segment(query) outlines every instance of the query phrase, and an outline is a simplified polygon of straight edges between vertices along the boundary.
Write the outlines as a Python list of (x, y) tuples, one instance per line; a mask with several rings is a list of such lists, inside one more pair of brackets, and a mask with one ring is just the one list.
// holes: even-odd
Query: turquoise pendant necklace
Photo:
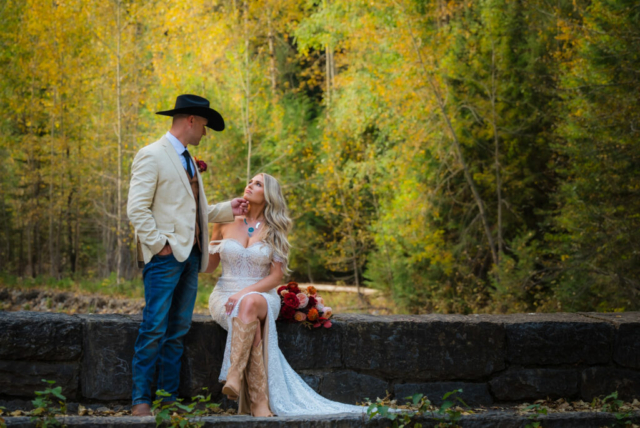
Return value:
[(255, 227), (250, 227), (245, 217), (244, 222), (246, 226), (247, 224), (248, 228), (247, 232), (249, 237), (251, 238), (253, 234), (259, 227), (261, 223), (260, 222), (256, 223)]

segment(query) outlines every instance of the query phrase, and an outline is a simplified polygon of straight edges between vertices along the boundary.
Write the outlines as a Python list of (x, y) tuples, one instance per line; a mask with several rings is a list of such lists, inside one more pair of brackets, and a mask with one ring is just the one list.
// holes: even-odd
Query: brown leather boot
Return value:
[(152, 416), (151, 411), (150, 405), (146, 403), (142, 403), (133, 406), (131, 412), (133, 417), (134, 416)]
[(247, 371), (247, 377), (248, 389), (250, 400), (251, 416), (262, 417), (269, 417), (274, 416), (270, 410), (269, 404), (267, 374), (264, 363), (262, 341), (256, 346), (252, 346)]
[(234, 317), (232, 323), (232, 335), (230, 357), (230, 367), (228, 372), (227, 379), (222, 391), (231, 400), (237, 400), (239, 396), (243, 379), (244, 373), (249, 357), (257, 328), (259, 324), (259, 320), (246, 324), (238, 317)]

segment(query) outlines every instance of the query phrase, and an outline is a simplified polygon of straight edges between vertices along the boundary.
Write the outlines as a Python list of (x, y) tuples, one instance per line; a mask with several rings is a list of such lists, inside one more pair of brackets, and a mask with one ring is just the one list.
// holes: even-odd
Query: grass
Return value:
[[(141, 275), (131, 280), (122, 281), (119, 285), (114, 275), (104, 279), (88, 278), (67, 278), (59, 279), (44, 276), (33, 278), (26, 278), (0, 273), (0, 287), (26, 290), (31, 289), (45, 289), (89, 295), (94, 294), (116, 298), (137, 299), (144, 299), (144, 287)], [(324, 298), (325, 304), (333, 309), (333, 313), (366, 313), (379, 315), (399, 313), (397, 309), (390, 299), (385, 298), (381, 293), (361, 299), (356, 293), (342, 292), (325, 292), (318, 293)], [(200, 274), (195, 309), (196, 313), (208, 314), (208, 299), (218, 279), (218, 275)]]
[(115, 274), (103, 279), (89, 278), (66, 278), (58, 279), (47, 276), (39, 276), (35, 278), (28, 278), (0, 273), (0, 286), (7, 288), (28, 289), (46, 289), (64, 291), (85, 294), (98, 294), (122, 298), (144, 298), (144, 288), (141, 278), (136, 278), (132, 280), (127, 280), (117, 284)]

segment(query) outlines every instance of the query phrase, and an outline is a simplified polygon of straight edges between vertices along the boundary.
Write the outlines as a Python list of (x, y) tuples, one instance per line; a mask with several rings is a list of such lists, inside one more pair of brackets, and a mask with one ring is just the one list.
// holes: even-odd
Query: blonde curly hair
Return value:
[(288, 266), (290, 246), (287, 237), (292, 225), (292, 221), (288, 213), (288, 208), (279, 183), (274, 177), (266, 173), (260, 173), (264, 179), (264, 188), (265, 206), (264, 211), (265, 227), (264, 231), (265, 235), (264, 242), (271, 248), (273, 256), (283, 261), (282, 269), (285, 274), (289, 272)]

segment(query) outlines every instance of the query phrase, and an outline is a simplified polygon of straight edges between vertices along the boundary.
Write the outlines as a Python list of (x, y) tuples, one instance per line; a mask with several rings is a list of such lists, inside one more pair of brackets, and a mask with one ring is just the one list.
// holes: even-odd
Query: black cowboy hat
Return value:
[(210, 104), (208, 100), (202, 97), (195, 95), (184, 94), (178, 96), (176, 100), (174, 109), (170, 110), (157, 112), (158, 115), (172, 116), (180, 114), (196, 115), (208, 119), (208, 122), (206, 126), (216, 131), (223, 131), (225, 128), (224, 118), (215, 110), (209, 107)]

